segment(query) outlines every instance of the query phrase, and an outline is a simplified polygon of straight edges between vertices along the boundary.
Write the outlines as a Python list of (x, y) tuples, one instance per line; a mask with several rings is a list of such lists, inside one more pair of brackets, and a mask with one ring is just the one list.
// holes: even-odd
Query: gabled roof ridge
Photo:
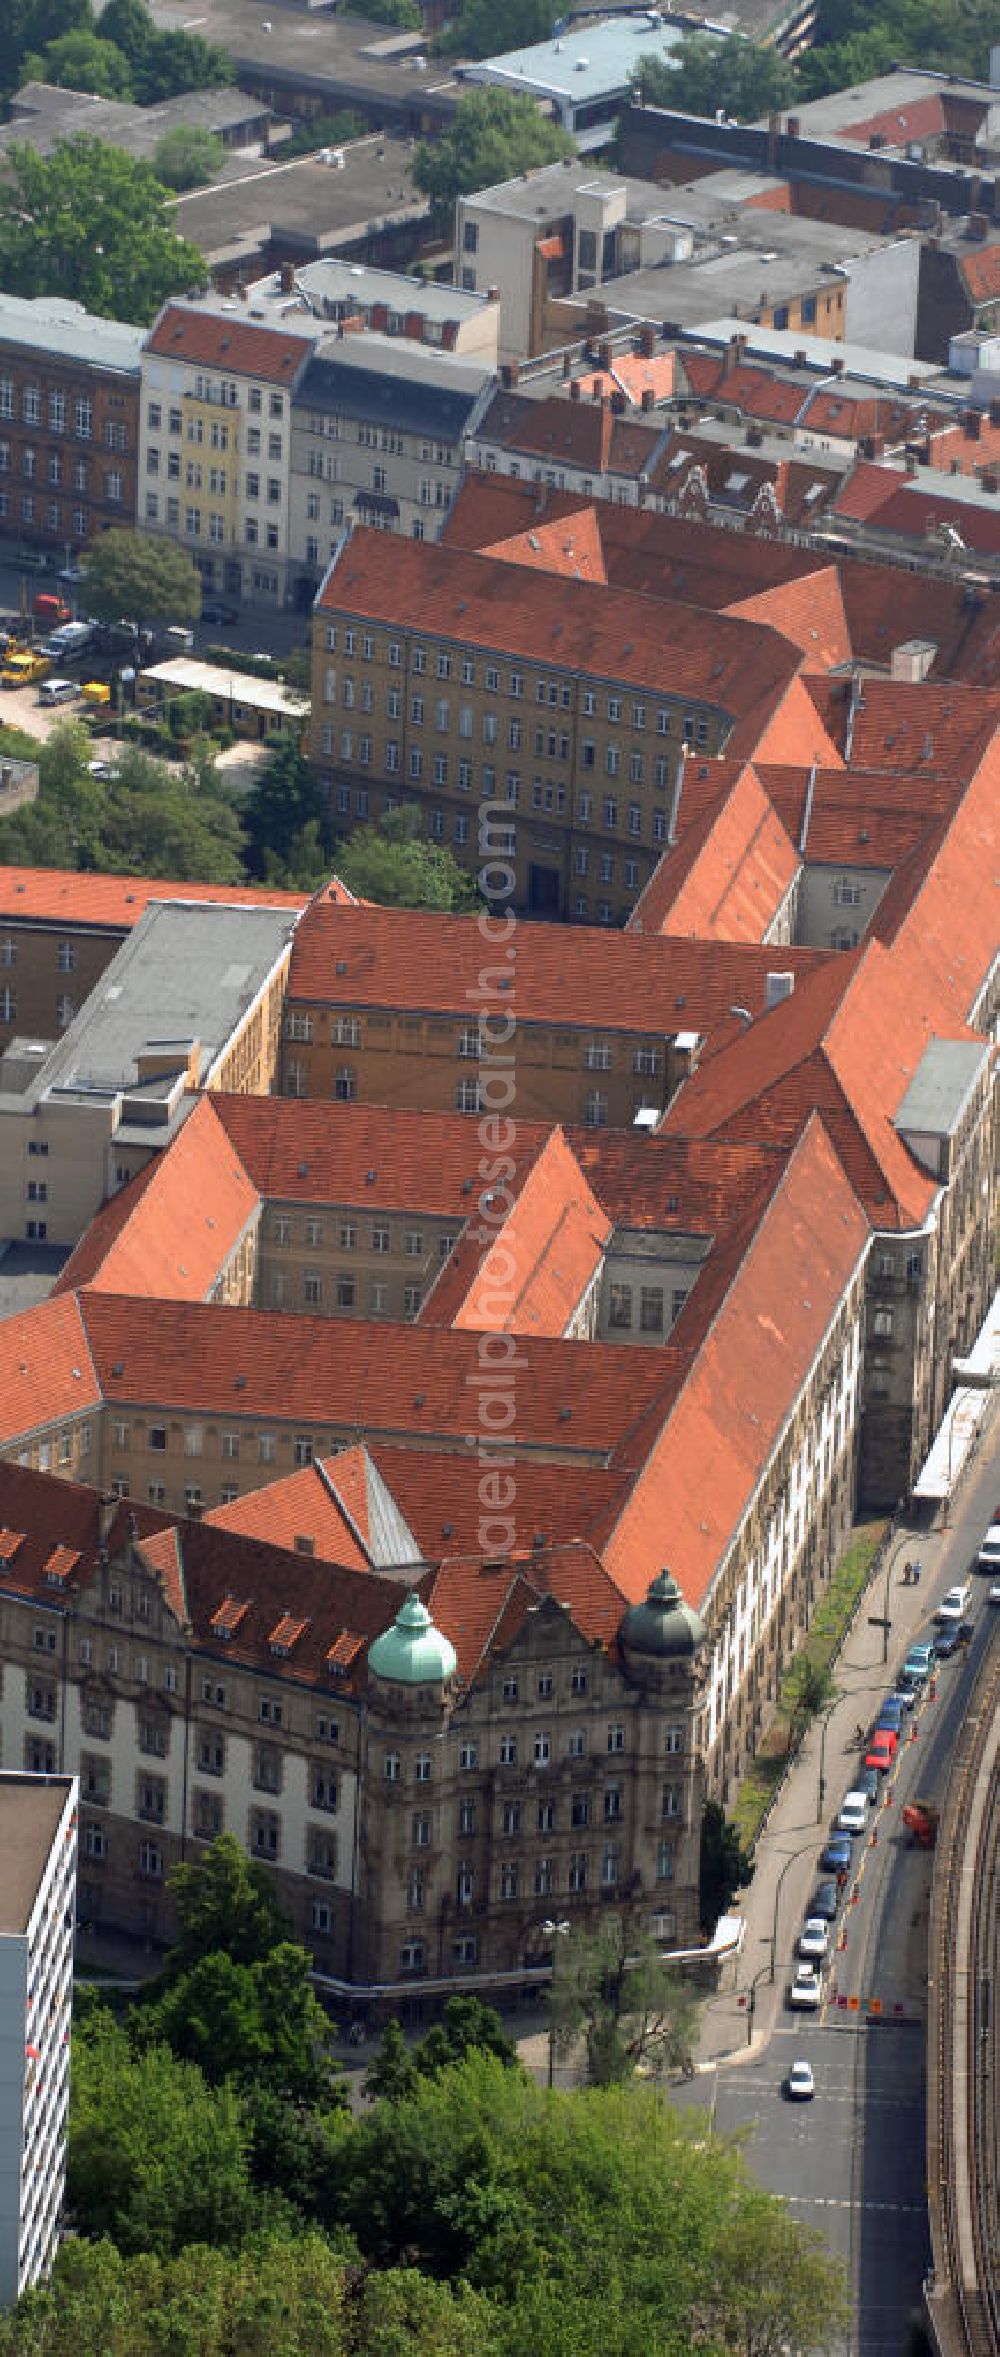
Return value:
[(180, 1527), (176, 1522), (173, 1526), (134, 1542), (138, 1554), (158, 1573), (165, 1599), (183, 1631), (190, 1632), (192, 1624), (188, 1603)]

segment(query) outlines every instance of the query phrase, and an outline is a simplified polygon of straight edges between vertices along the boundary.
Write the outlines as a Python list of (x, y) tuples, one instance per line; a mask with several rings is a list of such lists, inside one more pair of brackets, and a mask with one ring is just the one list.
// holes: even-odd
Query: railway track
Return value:
[(934, 2268), (928, 2291), (928, 2311), (941, 2357), (1000, 2357), (1000, 2200), (998, 2196), (998, 2103), (996, 2001), (1000, 1986), (1000, 1824), (1000, 1646), (994, 1637), (979, 1673), (956, 1749), (939, 1831), (930, 1925), (930, 2037), (929, 2044), (928, 2189)]

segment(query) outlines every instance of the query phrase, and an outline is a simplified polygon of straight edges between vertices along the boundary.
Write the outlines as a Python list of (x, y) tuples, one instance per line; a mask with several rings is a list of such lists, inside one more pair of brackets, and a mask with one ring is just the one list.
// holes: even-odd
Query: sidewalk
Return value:
[[(943, 1555), (951, 1542), (952, 1530), (926, 1532), (903, 1526), (892, 1540), (889, 1553), (860, 1598), (855, 1621), (832, 1674), (838, 1697), (832, 1709), (809, 1726), (795, 1762), (779, 1792), (757, 1845), (754, 1881), (732, 1903), (746, 1923), (746, 1943), (736, 1971), (736, 1986), (706, 2000), (703, 2009), (697, 2068), (707, 2070), (718, 2060), (758, 2054), (770, 2037), (777, 2015), (783, 2010), (794, 1937), (817, 1875), (817, 1857), (832, 1817), (848, 1785), (858, 1755), (853, 1735), (859, 1722), (867, 1728), (917, 1632), (928, 1620)], [(923, 1567), (920, 1583), (902, 1585), (903, 1563), (916, 1557)], [(869, 1616), (889, 1610), (888, 1661), (883, 1660), (884, 1630), (869, 1625)], [(756, 1978), (752, 2030), (749, 2038), (748, 1997)], [(772, 1945), (776, 1925), (773, 1979), (771, 1975)], [(825, 1790), (820, 1794), (821, 1763)]]

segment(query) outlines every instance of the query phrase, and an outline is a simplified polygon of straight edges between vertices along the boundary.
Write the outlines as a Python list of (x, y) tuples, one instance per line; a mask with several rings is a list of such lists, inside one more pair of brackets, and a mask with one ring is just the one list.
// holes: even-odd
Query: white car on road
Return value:
[(822, 1961), (827, 1956), (829, 1948), (829, 1925), (820, 1917), (810, 1917), (805, 1920), (797, 1944), (798, 1955), (802, 1958)]
[(953, 1586), (949, 1589), (935, 1610), (935, 1619), (940, 1623), (958, 1622), (963, 1618), (968, 1602), (970, 1590), (969, 1583), (965, 1582)]
[(813, 2069), (808, 2060), (800, 2059), (792, 2062), (787, 2081), (787, 2094), (790, 2100), (799, 2101), (812, 2099), (815, 2089)]
[(822, 1981), (819, 1973), (806, 1962), (797, 1968), (795, 1979), (788, 1991), (788, 2000), (791, 2008), (815, 2010), (819, 2008), (822, 1998)]

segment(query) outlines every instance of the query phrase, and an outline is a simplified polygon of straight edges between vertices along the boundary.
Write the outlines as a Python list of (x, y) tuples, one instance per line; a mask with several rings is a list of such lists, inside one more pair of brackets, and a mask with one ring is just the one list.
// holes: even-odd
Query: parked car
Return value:
[(960, 1621), (964, 1615), (969, 1601), (970, 1583), (966, 1581), (951, 1586), (936, 1609), (935, 1620), (940, 1624)]
[(869, 1805), (878, 1798), (880, 1787), (880, 1781), (878, 1773), (874, 1768), (862, 1767), (857, 1772), (855, 1780), (855, 1789), (864, 1794)]
[(908, 1713), (914, 1709), (917, 1696), (915, 1687), (911, 1685), (905, 1685), (901, 1682), (895, 1690), (891, 1699), (898, 1704), (903, 1713)]
[(814, 2075), (811, 2064), (806, 2059), (798, 2059), (792, 2063), (787, 2080), (787, 2090), (788, 2098), (793, 2101), (804, 2101), (812, 2099), (815, 2089)]
[(976, 1568), (981, 1572), (1000, 1572), (1000, 1519), (991, 1523), (981, 1543), (976, 1560)]
[(898, 1734), (902, 1725), (903, 1708), (893, 1695), (885, 1698), (880, 1706), (876, 1722), (876, 1728), (886, 1727)]
[(806, 1962), (797, 1967), (795, 1978), (788, 1991), (788, 2002), (794, 2009), (818, 2009), (822, 1999), (822, 1981), (817, 1971)]
[(898, 1735), (890, 1729), (879, 1729), (872, 1737), (864, 1761), (864, 1766), (884, 1774), (892, 1764), (898, 1749)]
[(840, 1892), (835, 1879), (824, 1879), (817, 1883), (809, 1906), (809, 1919), (818, 1918), (831, 1924), (837, 1916), (840, 1902)]
[(960, 1645), (965, 1646), (971, 1642), (975, 1634), (975, 1623), (969, 1619), (964, 1619), (959, 1625), (957, 1633)]
[(239, 616), (238, 609), (229, 603), (221, 600), (211, 598), (203, 601), (201, 611), (201, 621), (208, 624), (232, 626), (238, 622)]
[(959, 1649), (961, 1641), (958, 1626), (946, 1626), (941, 1629), (938, 1646), (938, 1657), (942, 1660), (946, 1660), (955, 1654)]
[(829, 1945), (829, 1930), (827, 1922), (816, 1914), (805, 1918), (797, 1943), (797, 1951), (800, 1957), (808, 1959), (821, 1961), (827, 1956)]
[(1000, 1583), (995, 1582), (991, 1586), (988, 1595), (988, 1601), (990, 1605), (1000, 1605)]
[(111, 689), (107, 682), (92, 679), (84, 682), (81, 693), (84, 702), (93, 707), (109, 706), (111, 699)]
[(44, 706), (57, 705), (77, 700), (80, 693), (79, 683), (59, 676), (42, 680), (39, 690), (39, 702)]
[(837, 1832), (853, 1837), (860, 1835), (865, 1831), (867, 1822), (868, 1800), (866, 1794), (857, 1789), (852, 1789), (844, 1797), (837, 1819)]
[(902, 1675), (908, 1680), (913, 1678), (922, 1683), (931, 1675), (936, 1657), (936, 1641), (927, 1640), (914, 1642), (907, 1653)]
[(849, 1871), (852, 1860), (851, 1840), (847, 1835), (835, 1834), (829, 1837), (821, 1854), (819, 1862), (821, 1869), (837, 1874)]

